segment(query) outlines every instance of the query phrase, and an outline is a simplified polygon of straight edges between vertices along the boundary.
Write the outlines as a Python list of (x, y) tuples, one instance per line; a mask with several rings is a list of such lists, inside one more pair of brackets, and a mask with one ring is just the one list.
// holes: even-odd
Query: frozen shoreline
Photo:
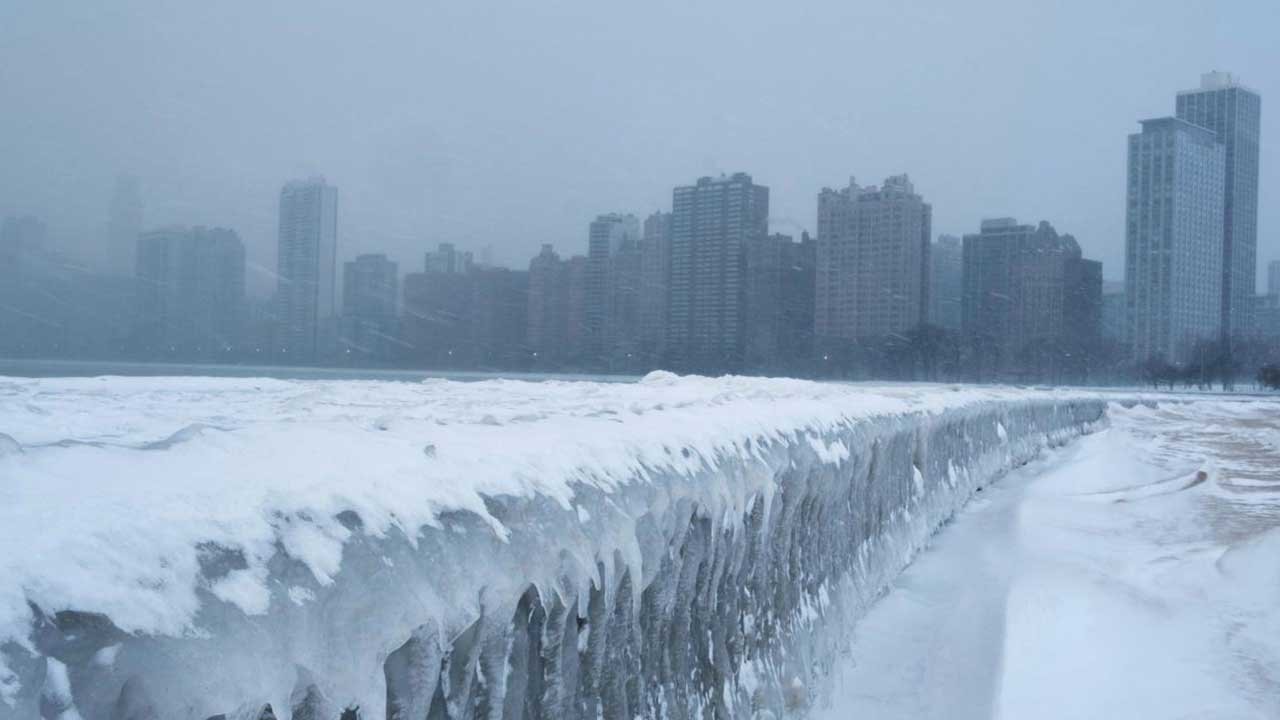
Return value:
[(943, 530), (854, 629), (852, 650), (832, 675), (832, 692), (817, 717), (936, 718), (1214, 717), (1269, 718), (1280, 715), (1280, 409), (1279, 402), (1228, 403), (1209, 400), (1187, 405), (1111, 409), (1111, 427), (1017, 470), (976, 499)]
[[(0, 547), (4, 547), (0, 614), (10, 707), (22, 718), (61, 675), (68, 677), (67, 704), (93, 720), (118, 701), (126, 681), (164, 716), (204, 717), (261, 702), (287, 708), (310, 685), (339, 707), (355, 702), (378, 718), (390, 686), (402, 681), (400, 700), (425, 711), (437, 693), (456, 716), (527, 693), (571, 716), (593, 714), (589, 703), (632, 714), (709, 706), (782, 710), (794, 681), (811, 688), (835, 647), (828, 631), (854, 616), (976, 488), (1099, 420), (1104, 402), (1094, 393), (968, 387), (831, 385), (789, 380), (680, 378), (656, 373), (637, 384), (496, 381), (400, 383), (186, 378), (0, 380), (0, 426), (12, 439), (0, 453)], [(534, 648), (520, 673), (538, 676), (541, 690), (493, 681), (519, 642)], [(651, 654), (690, 632), (718, 639)], [(634, 670), (659, 687), (636, 689), (617, 679)]]

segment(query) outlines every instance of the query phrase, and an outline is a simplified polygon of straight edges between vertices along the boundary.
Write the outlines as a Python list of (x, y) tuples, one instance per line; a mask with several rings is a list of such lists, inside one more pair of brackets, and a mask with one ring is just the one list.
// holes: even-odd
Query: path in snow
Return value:
[(908, 569), (856, 627), (849, 656), (834, 674), (829, 700), (815, 713), (819, 718), (1070, 718), (1149, 717), (1280, 718), (1280, 402), (1206, 402), (1112, 410), (1112, 426), (1024, 468), (982, 492)]

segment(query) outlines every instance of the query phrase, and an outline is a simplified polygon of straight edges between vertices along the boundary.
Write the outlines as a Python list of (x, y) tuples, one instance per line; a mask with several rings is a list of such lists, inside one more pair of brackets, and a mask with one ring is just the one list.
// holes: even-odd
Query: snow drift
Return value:
[(186, 378), (0, 380), (0, 717), (133, 720), (148, 718), (500, 718), (767, 717), (803, 713), (840, 648), (842, 634), (943, 522), (983, 484), (1104, 419), (1105, 401), (1091, 394), (1005, 389), (823, 384), (789, 380), (678, 377), (657, 372), (634, 384), (493, 381), (409, 383)]

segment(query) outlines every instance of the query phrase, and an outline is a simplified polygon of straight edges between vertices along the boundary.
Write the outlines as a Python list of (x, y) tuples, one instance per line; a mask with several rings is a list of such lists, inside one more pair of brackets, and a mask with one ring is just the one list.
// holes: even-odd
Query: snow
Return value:
[(81, 720), (80, 715), (74, 707), (70, 682), (67, 667), (57, 660), (49, 659), (47, 666), (42, 704), (47, 708), (45, 716), (53, 720)]
[(833, 675), (819, 718), (1086, 718), (1171, 717), (1272, 718), (1280, 716), (1280, 470), (1280, 402), (1200, 399), (1193, 402), (1110, 408), (1111, 426), (1030, 464), (983, 491), (894, 582), (892, 588), (855, 627), (849, 653)]
[[(261, 701), (287, 707), (300, 667), (309, 667), (334, 703), (358, 702), (375, 714), (386, 696), (382, 661), (429, 620), (447, 632), (452, 654), (476, 669), (471, 682), (450, 685), (449, 704), (507, 692), (485, 633), (504, 631), (526, 587), (549, 625), (578, 610), (586, 622), (581, 633), (564, 629), (566, 647), (583, 647), (582, 675), (564, 681), (606, 696), (602, 667), (648, 646), (606, 641), (604, 604), (617, 604), (618, 632), (640, 634), (641, 589), (664, 587), (654, 600), (675, 621), (695, 590), (680, 583), (681, 564), (703, 556), (723, 573), (732, 561), (751, 573), (787, 572), (785, 557), (762, 561), (745, 548), (764, 541), (744, 532), (762, 511), (760, 532), (776, 533), (817, 566), (786, 582), (814, 581), (777, 608), (759, 589), (737, 601), (765, 637), (799, 618), (815, 636), (839, 614), (855, 614), (978, 485), (1087, 428), (1102, 406), (1095, 393), (1003, 388), (841, 385), (778, 379), (681, 377), (658, 372), (635, 384), (506, 381), (420, 383), (191, 378), (0, 379), (0, 700), (20, 704), (38, 657), (57, 662), (36, 632), (57, 612), (98, 613), (110, 621), (102, 645), (124, 644), (100, 671), (118, 679), (148, 674), (158, 707), (192, 707), (194, 687), (210, 715)], [(813, 670), (787, 666), (771, 646), (725, 674), (752, 678), (756, 695), (778, 689), (791, 704)], [(874, 517), (811, 516), (813, 507), (845, 502), (851, 487), (885, 512)], [(855, 555), (803, 524), (817, 520), (859, 539)], [(730, 701), (677, 689), (645, 702), (702, 704)], [(822, 575), (856, 557), (855, 579)], [(728, 662), (726, 649), (712, 644), (702, 662)], [(803, 641), (817, 659), (828, 641)], [(220, 672), (193, 671), (215, 658)]]

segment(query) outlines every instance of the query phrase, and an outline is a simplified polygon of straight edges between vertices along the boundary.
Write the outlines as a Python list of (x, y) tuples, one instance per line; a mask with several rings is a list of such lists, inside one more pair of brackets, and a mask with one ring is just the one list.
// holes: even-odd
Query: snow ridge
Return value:
[(1087, 393), (908, 386), (849, 386), (786, 380), (676, 377), (663, 372), (635, 384), (487, 382), (366, 383), (187, 378), (84, 380), (0, 380), (0, 430), (11, 436), (0, 467), (0, 717), (145, 718), (262, 717), (333, 718), (357, 706), (362, 717), (423, 718), (767, 717), (803, 713), (840, 649), (840, 635), (938, 528), (984, 483), (1104, 420), (1105, 400)]

